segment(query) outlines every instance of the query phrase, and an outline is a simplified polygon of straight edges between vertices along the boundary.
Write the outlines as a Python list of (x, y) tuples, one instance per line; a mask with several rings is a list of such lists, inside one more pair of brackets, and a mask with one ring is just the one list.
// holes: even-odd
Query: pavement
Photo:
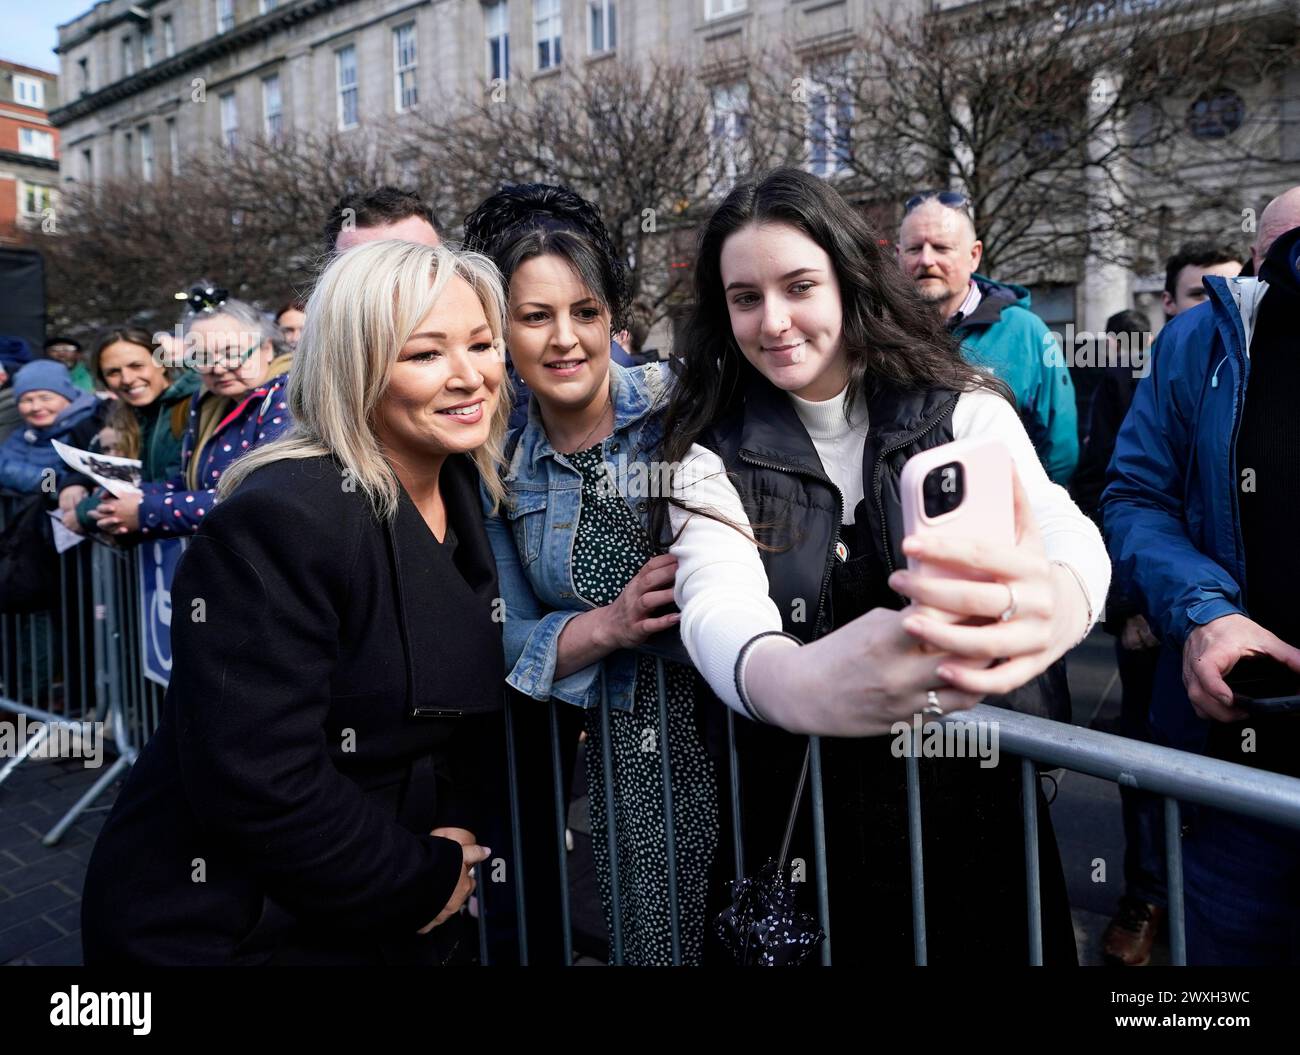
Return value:
[(24, 761), (0, 786), (0, 964), (75, 965), (82, 963), (80, 928), (80, 898), (90, 851), (114, 796), (112, 791), (75, 823), (54, 848), (42, 845), (42, 837), (98, 778), (100, 770), (85, 768), (79, 760)]
[[(119, 786), (113, 784), (94, 807), (82, 815), (55, 847), (45, 847), (40, 839), (98, 777), (100, 771), (84, 768), (80, 760), (24, 761), (0, 786), (0, 964), (74, 965), (81, 963), (80, 898), (89, 851)], [(1059, 773), (1051, 810), (1070, 894), (1081, 964), (1101, 964), (1100, 937), (1123, 889), (1123, 841), (1118, 790), (1113, 783), (1073, 773)], [(1119, 714), (1119, 686), (1115, 671), (1112, 639), (1097, 631), (1070, 655), (1068, 664), (1076, 724), (1115, 732)], [(605, 933), (591, 856), (585, 798), (580, 795), (573, 803), (569, 822), (575, 837), (570, 869), (576, 952), (580, 963), (597, 964), (605, 960)], [(1164, 942), (1158, 944), (1153, 963), (1169, 962)], [(574, 789), (586, 787), (580, 770), (575, 776)]]

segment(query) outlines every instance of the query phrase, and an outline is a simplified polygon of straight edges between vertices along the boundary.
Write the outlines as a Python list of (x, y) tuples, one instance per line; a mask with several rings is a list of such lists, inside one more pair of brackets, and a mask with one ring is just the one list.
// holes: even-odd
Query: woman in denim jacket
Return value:
[[(483, 203), (466, 221), (466, 242), (493, 256), (509, 285), (509, 349), (514, 368), (533, 393), (526, 424), (510, 436), (505, 474), (506, 504), (488, 523), (505, 607), (504, 634), (508, 684), (530, 698), (581, 706), (590, 743), (601, 745), (601, 683), (609, 700), (613, 788), (606, 788), (604, 768), (591, 759), (586, 767), (594, 852), (607, 923), (613, 934), (615, 878), (621, 907), (619, 922), (627, 964), (665, 964), (674, 961), (661, 758), (666, 731), (661, 727), (656, 663), (630, 650), (654, 634), (676, 625), (679, 615), (661, 611), (672, 604), (675, 561), (655, 544), (649, 520), (662, 434), (661, 417), (669, 375), (658, 363), (628, 370), (610, 361), (610, 333), (626, 309), (626, 278), (595, 207), (565, 188), (533, 185), (506, 188)], [(700, 963), (719, 827), (716, 772), (696, 723), (696, 700), (707, 691), (691, 667), (666, 664), (667, 725), (682, 963)], [(608, 836), (612, 824), (618, 872), (611, 870)]]

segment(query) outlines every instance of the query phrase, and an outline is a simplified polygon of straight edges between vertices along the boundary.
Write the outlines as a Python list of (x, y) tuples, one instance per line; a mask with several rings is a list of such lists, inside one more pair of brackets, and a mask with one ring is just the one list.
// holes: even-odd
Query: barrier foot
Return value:
[(112, 765), (70, 809), (42, 839), (43, 844), (48, 847), (56, 845), (61, 839), (68, 829), (78, 818), (122, 772), (131, 766), (133, 759), (123, 754), (117, 758)]
[(0, 784), (3, 784), (22, 762), (32, 755), (49, 736), (49, 725), (43, 725), (36, 734), (28, 738), (21, 750), (0, 769)]

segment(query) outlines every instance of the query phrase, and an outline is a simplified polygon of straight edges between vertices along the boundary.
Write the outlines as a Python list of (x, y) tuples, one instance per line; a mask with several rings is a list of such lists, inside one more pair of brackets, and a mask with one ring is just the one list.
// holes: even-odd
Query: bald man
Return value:
[(1251, 247), (1252, 272), (1258, 275), (1266, 254), (1280, 235), (1300, 225), (1300, 186), (1290, 189), (1270, 201), (1259, 217), (1255, 240)]
[(1067, 485), (1078, 461), (1077, 413), (1073, 383), (1046, 325), (1030, 309), (1030, 294), (1024, 287), (996, 282), (977, 273), (983, 255), (965, 195), (951, 191), (927, 191), (908, 199), (897, 245), (899, 263), (923, 299), (932, 304), (962, 342), (963, 352), (972, 364), (994, 373), (1011, 388), (1022, 420), (1050, 479)]
[[(1116, 586), (1138, 601), (1162, 645), (1151, 711), (1152, 728), (1164, 743), (1232, 762), (1300, 777), (1300, 720), (1245, 700), (1300, 695), (1300, 606), (1296, 602), (1300, 554), (1293, 537), (1300, 514), (1300, 435), (1293, 403), (1300, 388), (1300, 357), (1295, 354), (1295, 330), (1300, 317), (1300, 186), (1274, 199), (1263, 213), (1252, 254), (1259, 262), (1260, 278), (1205, 277), (1207, 304), (1179, 314), (1160, 332), (1148, 377), (1140, 384), (1119, 434), (1102, 505)], [(1300, 840), (1293, 831), (1205, 806), (1184, 814), (1189, 826), (1183, 842), (1188, 963), (1300, 966)]]

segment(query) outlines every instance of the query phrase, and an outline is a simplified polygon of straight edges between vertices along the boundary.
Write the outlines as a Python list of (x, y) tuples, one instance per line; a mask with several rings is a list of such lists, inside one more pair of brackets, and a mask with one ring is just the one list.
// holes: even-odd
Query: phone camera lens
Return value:
[(924, 479), (922, 487), (925, 513), (927, 517), (934, 518), (950, 512), (960, 505), (964, 496), (964, 472), (961, 462), (952, 462), (931, 470)]

